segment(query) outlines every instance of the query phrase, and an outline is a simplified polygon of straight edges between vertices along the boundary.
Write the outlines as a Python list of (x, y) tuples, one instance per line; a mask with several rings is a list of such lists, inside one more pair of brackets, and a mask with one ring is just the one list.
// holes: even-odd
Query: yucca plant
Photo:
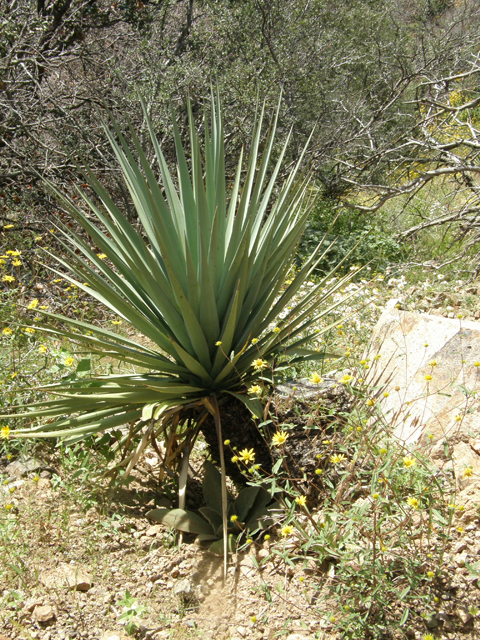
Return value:
[[(182, 453), (180, 484), (184, 493), (189, 451), (208, 414), (214, 415), (221, 460), (224, 469), (222, 438), (218, 401), (224, 395), (242, 400), (256, 416), (262, 413), (260, 402), (246, 391), (279, 357), (299, 360), (321, 358), (324, 354), (307, 347), (313, 338), (318, 338), (318, 321), (341, 302), (327, 306), (330, 296), (346, 282), (347, 275), (324, 291), (326, 278), (296, 303), (294, 299), (326, 251), (321, 244), (286, 286), (285, 282), (312, 206), (309, 177), (301, 174), (304, 151), (281, 186), (275, 186), (291, 135), (279, 149), (276, 162), (271, 163), (280, 104), (269, 128), (263, 152), (259, 151), (264, 109), (256, 118), (250, 152), (245, 166), (242, 152), (232, 184), (226, 184), (223, 123), (219, 100), (212, 92), (210, 129), (205, 118), (205, 144), (202, 155), (190, 106), (189, 112), (190, 158), (187, 162), (176, 120), (172, 119), (177, 157), (177, 176), (171, 175), (143, 101), (142, 106), (161, 177), (160, 184), (134, 131), (130, 126), (132, 149), (114, 120), (103, 124), (138, 215), (139, 227), (131, 225), (93, 172), (86, 168), (82, 172), (95, 197), (77, 186), (83, 209), (48, 182), (53, 193), (102, 253), (91, 250), (91, 243), (68, 227), (60, 228), (67, 259), (48, 253), (63, 269), (54, 271), (97, 300), (149, 339), (149, 347), (107, 329), (44, 311), (48, 333), (82, 347), (85, 352), (109, 356), (137, 368), (137, 373), (68, 379), (44, 387), (47, 398), (17, 409), (14, 417), (28, 419), (29, 425), (11, 432), (11, 437), (67, 437), (70, 442), (122, 425), (130, 425), (129, 444), (136, 435), (138, 446), (122, 461), (126, 477), (147, 445), (162, 435), (167, 439), (164, 464), (167, 468)], [(41, 424), (32, 425), (33, 419), (41, 419)]]

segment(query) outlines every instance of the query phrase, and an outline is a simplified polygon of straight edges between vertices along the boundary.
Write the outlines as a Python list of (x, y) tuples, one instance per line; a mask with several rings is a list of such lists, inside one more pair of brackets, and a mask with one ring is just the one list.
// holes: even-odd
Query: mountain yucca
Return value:
[[(139, 373), (65, 379), (41, 389), (48, 397), (26, 407), (17, 407), (15, 417), (28, 419), (30, 425), (11, 432), (11, 437), (68, 437), (70, 442), (122, 425), (131, 424), (130, 437), (141, 434), (141, 443), (122, 463), (129, 471), (150, 441), (174, 425), (176, 452), (189, 451), (193, 432), (202, 422), (182, 419), (194, 405), (215, 414), (219, 395), (229, 394), (244, 401), (254, 414), (260, 415), (260, 401), (245, 392), (280, 355), (293, 360), (320, 358), (321, 354), (306, 347), (316, 334), (311, 327), (335, 306), (326, 307), (327, 298), (344, 284), (346, 276), (322, 294), (323, 281), (295, 304), (295, 297), (321, 258), (321, 244), (286, 287), (285, 281), (311, 209), (309, 179), (299, 174), (304, 152), (280, 187), (275, 186), (290, 136), (278, 151), (276, 163), (271, 162), (280, 104), (269, 128), (263, 152), (259, 152), (263, 112), (256, 118), (248, 160), (244, 165), (242, 152), (232, 184), (226, 185), (223, 123), (218, 96), (211, 95), (211, 128), (205, 119), (204, 163), (189, 104), (190, 158), (187, 162), (176, 121), (172, 124), (177, 156), (177, 176), (171, 176), (143, 101), (142, 105), (161, 177), (160, 184), (134, 131), (130, 126), (131, 149), (113, 118), (104, 128), (117, 159), (141, 224), (132, 226), (100, 182), (88, 168), (83, 173), (92, 193), (76, 188), (84, 204), (82, 209), (48, 182), (50, 188), (92, 241), (88, 241), (67, 227), (61, 229), (66, 258), (49, 255), (64, 268), (55, 272), (86, 292), (149, 339), (149, 347), (95, 325), (36, 309), (51, 321), (44, 331), (81, 346), (86, 352), (106, 356), (134, 366)], [(176, 457), (171, 446), (167, 451), (167, 465)], [(91, 249), (92, 242), (98, 247), (100, 255)], [(42, 419), (32, 427), (32, 419)]]

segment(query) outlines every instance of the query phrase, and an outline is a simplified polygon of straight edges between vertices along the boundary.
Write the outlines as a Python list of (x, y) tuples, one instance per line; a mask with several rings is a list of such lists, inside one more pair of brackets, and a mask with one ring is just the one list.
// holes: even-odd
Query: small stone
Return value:
[(174, 595), (179, 596), (183, 596), (183, 597), (187, 596), (191, 593), (192, 589), (189, 579), (183, 579), (176, 582), (173, 588)]
[(161, 533), (162, 529), (162, 525), (155, 525), (151, 526), (146, 530), (145, 535), (151, 537)]
[(260, 549), (257, 554), (257, 558), (260, 560), (262, 560), (266, 558), (270, 555), (270, 552), (266, 549)]
[(117, 631), (107, 631), (101, 636), (100, 640), (131, 640), (131, 636), (125, 634), (125, 633)]
[(92, 587), (93, 581), (91, 576), (81, 567), (77, 565), (70, 565), (62, 562), (57, 568), (43, 572), (40, 576), (40, 581), (46, 588), (53, 589), (66, 588), (79, 591), (87, 591)]
[(458, 618), (459, 618), (463, 625), (465, 625), (472, 619), (472, 615), (470, 614), (466, 608), (460, 607), (456, 610), (456, 614)]
[(458, 567), (464, 567), (466, 562), (468, 558), (468, 554), (466, 553), (458, 553), (453, 559), (455, 563)]
[(39, 622), (45, 623), (54, 619), (55, 617), (55, 612), (52, 606), (48, 605), (43, 606), (36, 606), (33, 613), (34, 618)]
[(467, 544), (465, 540), (462, 540), (456, 544), (453, 550), (454, 554), (458, 554), (465, 550), (467, 548)]

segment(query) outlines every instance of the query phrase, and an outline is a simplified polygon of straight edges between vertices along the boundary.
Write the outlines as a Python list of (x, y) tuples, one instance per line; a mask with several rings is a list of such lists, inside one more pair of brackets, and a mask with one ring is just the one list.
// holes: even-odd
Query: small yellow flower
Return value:
[(472, 467), (466, 467), (464, 471), (464, 477), (471, 477), (473, 475), (473, 471)]
[(290, 525), (286, 525), (281, 529), (281, 533), (282, 537), (286, 537), (294, 532), (294, 527)]
[(459, 526), (456, 528), (457, 532), (462, 533), (464, 532), (464, 528), (461, 526)]
[(379, 498), (380, 498), (380, 494), (376, 493), (375, 492), (372, 496), (373, 499), (376, 500)]
[(260, 371), (268, 367), (268, 362), (265, 360), (261, 358), (257, 359), (255, 359), (252, 364), (254, 369), (258, 371)]
[(275, 327), (273, 330), (274, 333), (277, 334), (282, 330), (278, 327)]
[(323, 470), (321, 469), (316, 469), (315, 472), (316, 475), (321, 475), (323, 472)]
[(252, 344), (256, 344), (260, 341), (256, 338), (253, 338), (252, 340)]
[(239, 459), (244, 462), (246, 463), (250, 462), (254, 462), (255, 456), (255, 454), (254, 449), (249, 449), (245, 448), (242, 452), (241, 450), (240, 453)]
[(0, 437), (3, 439), (8, 439), (10, 435), (10, 429), (8, 425), (6, 425), (0, 429)]
[(427, 572), (427, 576), (430, 580), (431, 579), (435, 576), (435, 573), (431, 570)]
[(2, 330), (2, 334), (6, 336), (9, 336), (13, 334), (12, 328), (6, 327)]
[(26, 327), (24, 331), (29, 334), (33, 335), (35, 333), (35, 329), (32, 327)]
[(41, 305), (39, 308), (39, 309), (46, 310), (48, 309), (48, 305)]
[(450, 503), (447, 505), (449, 509), (455, 509), (456, 507), (457, 506), (453, 503)]
[(268, 534), (267, 533), (264, 537), (264, 539), (268, 541), (269, 540), (271, 536)]
[(15, 278), (12, 276), (8, 275), (4, 275), (2, 278), (2, 281), (5, 282), (11, 283), (15, 281)]
[(320, 375), (316, 372), (314, 372), (309, 379), (313, 384), (320, 384), (324, 381), (323, 380)]
[(32, 479), (36, 484), (39, 480), (41, 478), (36, 474)]
[(236, 522), (238, 520), (238, 516), (236, 515), (232, 515), (230, 518), (231, 522)]
[(103, 253), (98, 253), (97, 256), (100, 260), (103, 260), (107, 258), (107, 255)]
[(68, 367), (70, 367), (74, 362), (74, 358), (70, 356), (64, 360), (64, 365)]
[(425, 343), (424, 346), (426, 348), (430, 345), (427, 343)]
[(238, 456), (233, 456), (231, 459), (232, 462), (234, 463), (238, 462), (239, 459)]
[(437, 361), (435, 360), (431, 360), (429, 363), (430, 366), (433, 367), (437, 366)]
[(45, 354), (47, 351), (47, 347), (44, 345), (40, 345), (38, 349), (38, 353), (43, 354)]
[(434, 436), (433, 434), (428, 434), (427, 438), (428, 437), (431, 441), (434, 437)]
[(455, 420), (460, 422), (461, 420), (462, 422), (462, 417), (461, 415), (457, 415), (455, 419)]
[(12, 372), (10, 376), (12, 380), (13, 379), (16, 377), (17, 377), (18, 373), (19, 372)]
[(220, 346), (222, 345), (222, 341), (217, 341), (215, 344), (215, 346)]
[(252, 385), (252, 386), (248, 388), (248, 393), (251, 395), (255, 395), (260, 396), (262, 393), (262, 387), (259, 385)]
[(43, 239), (43, 236), (36, 236), (35, 239), (35, 241), (39, 242), (40, 241)]
[(8, 230), (14, 228), (15, 225), (13, 224), (6, 224), (8, 225), (4, 225), (3, 229), (6, 230)]
[(373, 399), (369, 399), (368, 401), (367, 399), (367, 403), (366, 401), (367, 406), (371, 407), (375, 405), (375, 401)]
[(22, 265), (22, 264), (21, 260), (17, 259), (16, 259), (12, 261), (12, 265), (16, 267), (18, 267)]
[(284, 444), (290, 435), (286, 432), (282, 431), (279, 432), (275, 433), (272, 438), (272, 445), (276, 446), (280, 446)]
[(306, 506), (306, 500), (307, 502), (306, 496), (300, 496), (295, 499), (295, 502), (299, 505), (303, 507)]
[(480, 367), (480, 361), (475, 361), (473, 364), (474, 367)]
[(258, 471), (259, 470), (261, 465), (259, 464), (255, 464), (253, 467), (253, 469)]
[(302, 582), (303, 583), (305, 579), (304, 576), (300, 576), (299, 578), (299, 582)]
[(383, 397), (387, 398), (387, 396), (388, 398), (390, 394), (388, 392), (384, 392), (383, 395)]
[(5, 510), (9, 511), (10, 510), (13, 508), (13, 504), (9, 503), (5, 505)]
[(120, 320), (110, 320), (111, 324), (117, 326), (122, 324), (122, 321)]
[[(433, 635), (431, 634), (427, 634), (423, 636), (423, 640), (435, 640)], [(437, 600), (435, 601), (438, 601), (438, 597)]]
[(458, 313), (457, 315), (457, 319), (458, 317), (459, 319), (463, 318), (463, 314), (462, 313)]
[(349, 383), (353, 378), (353, 376), (347, 374), (343, 376), (344, 377), (340, 379), (340, 383), (345, 384)]
[(410, 456), (407, 456), (403, 458), (403, 462), (406, 468), (414, 467), (416, 464), (416, 459)]
[(409, 497), (408, 499), (407, 497), (407, 504), (413, 508), (414, 509), (418, 509), (419, 504), (418, 499), (413, 497)]
[(332, 615), (329, 620), (330, 620), (330, 621), (332, 624), (335, 623), (336, 619), (335, 616)]
[(11, 486), (10, 488), (9, 486), (9, 493), (14, 493), (16, 491), (16, 487), (15, 486)]
[(428, 374), (424, 376), (424, 379), (427, 381), (431, 381), (433, 379), (431, 375), (429, 374)]
[[(253, 539), (249, 538), (246, 540), (246, 544), (251, 544), (253, 543)], [(253, 619), (252, 621), (254, 621)], [(256, 621), (256, 618), (255, 619)]]
[(256, 616), (254, 615), (252, 616), (251, 617), (251, 622), (255, 624), (257, 620)]
[(227, 439), (224, 441), (224, 445), (226, 446), (230, 445), (230, 441), (231, 440)]
[(37, 299), (32, 299), (28, 306), (28, 309), (36, 309), (39, 303), (39, 300)]
[(387, 453), (387, 449), (385, 448), (381, 448), (379, 452), (381, 455), (385, 455)]
[(333, 464), (338, 464), (344, 461), (345, 459), (345, 455), (341, 454), (335, 454), (331, 456), (330, 457), (330, 462)]

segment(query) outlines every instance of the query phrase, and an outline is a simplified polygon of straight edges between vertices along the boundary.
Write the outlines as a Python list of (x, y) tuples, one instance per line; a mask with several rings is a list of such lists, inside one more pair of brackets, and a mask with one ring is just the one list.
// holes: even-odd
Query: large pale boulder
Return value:
[[(388, 391), (388, 397), (382, 399), (382, 411), (393, 428), (396, 436), (407, 444), (414, 443), (422, 438), (434, 443), (440, 440), (456, 438), (459, 434), (475, 438), (480, 435), (480, 367), (474, 364), (480, 361), (480, 323), (406, 312), (395, 309), (385, 309), (373, 332), (370, 345), (370, 357), (380, 354), (381, 358), (373, 364), (372, 377)], [(462, 455), (462, 464), (466, 464), (466, 458)], [(478, 455), (470, 449), (472, 457)], [(430, 381), (425, 376), (432, 376)]]

